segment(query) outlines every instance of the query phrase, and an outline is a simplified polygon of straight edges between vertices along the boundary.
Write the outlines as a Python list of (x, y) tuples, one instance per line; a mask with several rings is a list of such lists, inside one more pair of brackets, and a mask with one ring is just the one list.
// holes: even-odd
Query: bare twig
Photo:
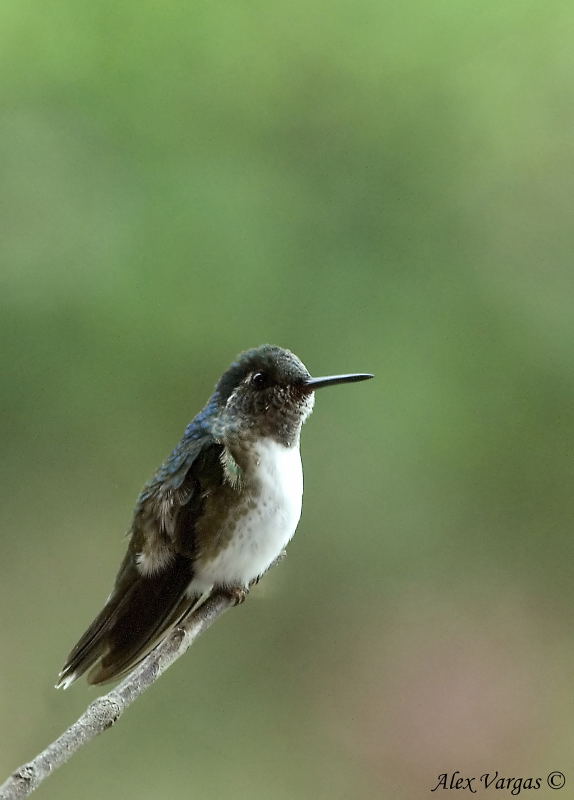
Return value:
[(222, 593), (216, 593), (191, 615), (180, 623), (160, 645), (155, 649), (116, 687), (90, 704), (86, 711), (59, 737), (33, 759), (16, 770), (0, 788), (0, 800), (15, 800), (26, 797), (47, 777), (58, 767), (65, 763), (78, 749), (114, 724), (132, 702), (156, 681), (163, 672), (184, 653), (200, 634), (206, 630), (217, 618), (233, 604), (233, 599)]

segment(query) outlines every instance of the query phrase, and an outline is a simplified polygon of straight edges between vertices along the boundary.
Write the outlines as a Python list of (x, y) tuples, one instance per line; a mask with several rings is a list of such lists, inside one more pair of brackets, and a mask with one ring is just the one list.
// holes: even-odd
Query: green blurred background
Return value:
[(120, 0), (83, 5), (65, 0), (4, 0), (0, 7), (2, 213), (0, 293), (2, 412), (0, 777), (33, 755), (77, 716), (98, 691), (81, 683), (65, 694), (51, 688), (64, 656), (105, 599), (118, 566), (135, 497), (238, 351), (267, 341), (290, 347), (314, 373), (373, 370), (376, 381), (320, 394), (303, 438), (306, 491), (302, 521), (286, 560), (267, 576), (245, 605), (222, 618), (121, 721), (43, 785), (45, 800), (178, 797), (270, 799), (423, 798), (444, 771), (530, 776), (561, 768), (574, 782), (572, 576), (574, 388), (572, 259), (574, 8), (569, 0), (357, 2), (298, 0), (289, 3)]

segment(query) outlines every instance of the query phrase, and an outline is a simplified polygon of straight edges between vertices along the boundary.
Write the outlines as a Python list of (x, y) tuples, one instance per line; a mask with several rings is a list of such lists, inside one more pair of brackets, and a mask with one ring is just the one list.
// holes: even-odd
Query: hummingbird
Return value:
[(241, 353), (218, 381), (208, 403), (187, 426), (180, 441), (139, 495), (130, 528), (128, 548), (104, 607), (72, 649), (60, 674), (55, 688), (67, 688), (89, 668), (88, 683), (102, 684), (126, 674), (166, 637), (170, 630), (216, 591), (226, 591), (237, 603), (243, 601), (250, 588), (277, 561), (294, 534), (301, 515), (303, 482), (300, 448), (301, 427), (313, 410), (316, 389), (373, 378), (372, 374), (358, 373), (313, 378), (299, 358), (290, 351), (273, 345), (264, 345)]

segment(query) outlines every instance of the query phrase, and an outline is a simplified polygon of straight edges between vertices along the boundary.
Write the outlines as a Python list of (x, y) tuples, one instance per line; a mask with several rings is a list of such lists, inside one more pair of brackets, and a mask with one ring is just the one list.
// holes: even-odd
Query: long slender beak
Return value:
[(373, 378), (374, 374), (364, 373), (354, 373), (352, 374), (347, 374), (327, 376), (307, 379), (304, 383), (305, 387), (312, 391), (323, 387), (332, 385), (362, 381)]

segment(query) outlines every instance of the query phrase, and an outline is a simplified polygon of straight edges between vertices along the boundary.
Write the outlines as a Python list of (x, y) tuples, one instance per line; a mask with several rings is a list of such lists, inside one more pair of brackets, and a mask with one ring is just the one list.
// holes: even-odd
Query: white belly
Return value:
[(198, 569), (190, 587), (193, 592), (203, 593), (210, 590), (213, 585), (234, 587), (247, 586), (266, 571), (279, 556), (294, 534), (301, 515), (303, 481), (301, 460), (298, 446), (287, 448), (271, 439), (266, 439), (255, 445), (252, 474), (245, 475), (246, 509), (241, 517), (229, 523), (234, 526), (226, 546), (213, 559), (197, 565)]

